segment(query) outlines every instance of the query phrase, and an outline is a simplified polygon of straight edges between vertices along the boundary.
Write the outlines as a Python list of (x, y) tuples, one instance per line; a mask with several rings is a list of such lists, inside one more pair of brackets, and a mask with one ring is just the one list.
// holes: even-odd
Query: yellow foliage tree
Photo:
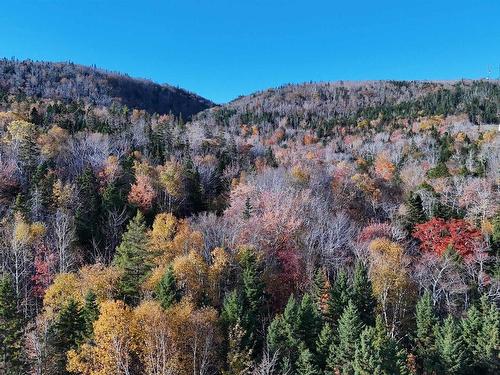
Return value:
[(403, 249), (400, 245), (385, 238), (376, 238), (369, 245), (371, 261), (371, 267), (370, 272), (373, 291), (378, 300), (381, 312), (387, 326), (389, 327), (391, 334), (396, 335), (398, 329), (403, 323), (407, 313), (411, 295), (411, 283), (407, 271), (409, 260), (405, 254)]
[(87, 343), (80, 346), (79, 350), (70, 350), (68, 353), (68, 371), (88, 375), (113, 375), (130, 374), (131, 356), (131, 352), (135, 349), (133, 332), (138, 332), (134, 325), (135, 323), (133, 311), (121, 301), (105, 301), (100, 304), (100, 314), (98, 319), (94, 323), (94, 339), (92, 344)]

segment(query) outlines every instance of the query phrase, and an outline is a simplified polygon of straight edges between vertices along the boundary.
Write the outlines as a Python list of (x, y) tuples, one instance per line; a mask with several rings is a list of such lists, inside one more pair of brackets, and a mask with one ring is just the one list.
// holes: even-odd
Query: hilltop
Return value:
[(171, 113), (177, 116), (181, 114), (186, 119), (198, 112), (214, 105), (211, 101), (188, 91), (165, 84), (155, 83), (149, 80), (132, 78), (126, 75), (67, 62), (36, 62), (28, 60), (23, 61), (0, 59), (0, 98), (11, 95), (18, 98), (49, 99), (65, 101), (81, 101), (98, 106), (109, 106), (113, 103), (124, 105), (132, 109), (142, 109), (151, 113), (166, 114)]

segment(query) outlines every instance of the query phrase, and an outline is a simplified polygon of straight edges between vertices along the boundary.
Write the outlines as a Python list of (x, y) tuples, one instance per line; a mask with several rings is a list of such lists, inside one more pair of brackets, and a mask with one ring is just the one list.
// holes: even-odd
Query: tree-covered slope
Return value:
[(143, 79), (135, 79), (125, 75), (70, 63), (60, 63), (23, 61), (0, 59), (0, 98), (13, 95), (19, 98), (56, 99), (67, 101), (76, 101), (80, 100), (97, 106), (110, 106), (114, 101), (130, 108), (143, 109), (151, 113), (167, 114), (171, 112), (176, 115), (182, 114), (183, 118), (188, 118), (192, 115), (213, 105), (210, 101), (188, 91), (168, 85), (162, 85)]

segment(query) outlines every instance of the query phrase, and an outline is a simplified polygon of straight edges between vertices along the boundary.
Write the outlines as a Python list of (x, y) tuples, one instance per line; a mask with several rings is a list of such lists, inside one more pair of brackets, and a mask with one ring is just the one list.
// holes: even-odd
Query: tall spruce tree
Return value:
[(311, 352), (305, 345), (301, 345), (299, 349), (299, 353), (300, 353), (295, 366), (297, 375), (317, 375), (319, 372), (319, 370), (315, 363), (313, 354)]
[(160, 281), (156, 289), (156, 296), (162, 307), (166, 309), (172, 306), (172, 305), (180, 300), (180, 294), (177, 285), (174, 273), (173, 266), (169, 265), (164, 275)]
[(86, 339), (92, 338), (93, 332), (93, 323), (98, 319), (99, 315), (99, 308), (97, 302), (97, 297), (95, 293), (91, 290), (85, 295), (85, 301), (84, 306), (82, 310), (82, 315), (84, 322), (85, 327), (84, 331), (84, 335)]
[[(76, 231), (80, 244), (90, 249), (92, 245), (93, 240), (98, 240), (100, 236), (100, 222), (99, 222), (101, 207), (101, 202), (98, 188), (99, 188), (97, 180), (91, 167), (89, 166), (84, 169), (82, 173), (77, 179), (77, 183), (79, 194), (79, 198), (80, 204), (77, 209), (75, 215)], [(84, 254), (88, 261), (91, 254)]]
[(435, 372), (437, 367), (436, 348), (435, 337), (434, 333), (437, 322), (437, 319), (434, 313), (431, 296), (429, 292), (426, 290), (416, 305), (416, 334), (414, 339), (415, 351), (418, 363), (422, 370), (429, 373)]
[(298, 309), (297, 318), (298, 326), (297, 333), (298, 337), (309, 351), (310, 353), (314, 354), (316, 347), (316, 340), (320, 332), (322, 320), (319, 312), (310, 295), (306, 293), (302, 298)]
[(356, 375), (379, 375), (383, 374), (382, 369), (383, 360), (378, 346), (377, 345), (377, 334), (374, 327), (366, 327), (362, 332), (355, 351), (353, 368)]
[(353, 302), (349, 301), (338, 321), (338, 327), (337, 331), (338, 339), (338, 344), (335, 355), (335, 364), (329, 364), (335, 366), (331, 369), (338, 368), (342, 374), (354, 374), (353, 362), (356, 349), (361, 333), (363, 329), (363, 325), (359, 317), (359, 314)]
[(353, 281), (353, 294), (352, 299), (358, 310), (362, 322), (366, 325), (372, 325), (374, 322), (374, 310), (376, 305), (376, 301), (373, 295), (371, 281), (368, 275), (368, 271), (364, 263), (358, 262), (355, 267)]
[(482, 322), (480, 331), (477, 338), (478, 357), (479, 371), (490, 374), (498, 374), (500, 371), (500, 313), (498, 308), (494, 303), (490, 303), (487, 297), (483, 296), (481, 299), (481, 317)]
[(420, 195), (415, 193), (411, 193), (406, 203), (407, 210), (406, 214), (404, 218), (404, 223), (407, 230), (411, 233), (413, 230), (416, 224), (424, 223), (428, 219), (423, 209), (423, 205), (422, 200)]
[(437, 328), (436, 333), (436, 346), (439, 357), (440, 373), (449, 374), (459, 374), (462, 370), (464, 355), (463, 343), (461, 337), (461, 333), (453, 317), (448, 316), (440, 327)]
[(320, 371), (322, 372), (326, 370), (326, 365), (327, 361), (331, 348), (334, 344), (335, 340), (334, 331), (329, 323), (325, 323), (322, 328), (317, 338), (316, 343), (316, 362)]
[(348, 303), (352, 298), (352, 289), (349, 283), (347, 273), (341, 269), (338, 274), (333, 284), (330, 289), (328, 302), (327, 313), (326, 319), (333, 325), (335, 325), (342, 314)]
[(8, 375), (17, 375), (23, 373), (24, 365), (23, 340), (23, 321), (22, 316), (19, 312), (17, 306), (17, 300), (12, 281), (10, 276), (4, 275), (0, 277), (0, 373)]
[(52, 332), (51, 339), (52, 345), (55, 350), (55, 356), (56, 366), (60, 374), (67, 374), (66, 368), (67, 360), (66, 354), (70, 349), (75, 349), (80, 342), (85, 338), (86, 323), (81, 310), (78, 304), (75, 300), (71, 299), (61, 310), (58, 315), (56, 322), (52, 328)]
[(323, 268), (319, 268), (315, 273), (311, 290), (312, 297), (318, 309), (323, 315), (327, 310), (327, 305), (329, 289), (328, 281), (325, 270)]
[(241, 294), (240, 298), (242, 310), (241, 325), (246, 332), (246, 336), (245, 340), (248, 347), (253, 349), (254, 353), (261, 353), (263, 340), (259, 332), (265, 301), (265, 293), (263, 279), (263, 271), (254, 251), (250, 249), (244, 249), (240, 255), (240, 265), (242, 270), (241, 281)]
[(130, 222), (127, 227), (127, 231), (123, 234), (122, 241), (117, 248), (113, 262), (113, 264), (123, 271), (123, 274), (119, 284), (120, 297), (124, 299), (127, 303), (133, 303), (137, 302), (139, 295), (139, 288), (144, 279), (151, 268), (150, 255), (147, 248), (148, 244), (148, 239), (146, 235), (146, 228), (143, 216), (139, 210), (136, 215)]

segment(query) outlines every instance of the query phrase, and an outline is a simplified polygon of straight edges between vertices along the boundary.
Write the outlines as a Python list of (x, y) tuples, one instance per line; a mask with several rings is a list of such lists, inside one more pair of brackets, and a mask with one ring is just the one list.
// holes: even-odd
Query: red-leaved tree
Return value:
[(432, 252), (442, 256), (448, 248), (451, 247), (464, 258), (468, 258), (473, 254), (474, 250), (480, 248), (482, 237), (481, 232), (462, 219), (453, 219), (446, 221), (441, 218), (434, 218), (424, 223), (416, 224), (413, 236), (420, 241), (420, 249), (425, 252)]

